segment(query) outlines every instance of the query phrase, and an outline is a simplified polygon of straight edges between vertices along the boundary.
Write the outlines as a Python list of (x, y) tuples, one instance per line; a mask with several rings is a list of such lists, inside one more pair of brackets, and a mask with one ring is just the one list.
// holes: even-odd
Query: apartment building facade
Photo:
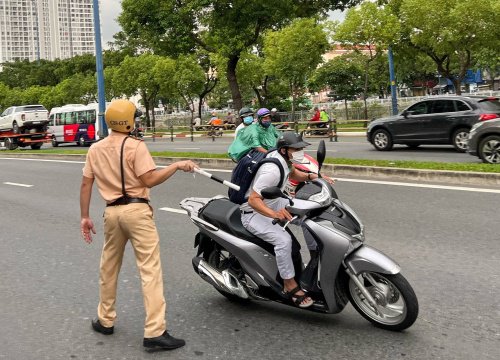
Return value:
[(33, 61), (40, 59), (54, 60), (68, 58), (87, 53), (95, 53), (93, 14), (93, 0), (0, 0), (0, 63), (26, 59)]

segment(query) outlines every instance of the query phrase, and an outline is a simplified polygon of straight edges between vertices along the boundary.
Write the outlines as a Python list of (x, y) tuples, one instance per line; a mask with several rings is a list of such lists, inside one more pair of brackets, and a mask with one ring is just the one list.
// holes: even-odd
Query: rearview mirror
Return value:
[(270, 187), (266, 188), (261, 191), (261, 195), (266, 199), (286, 198), (287, 198), (280, 188), (279, 188), (275, 186), (274, 187)]
[(402, 114), (405, 118), (409, 116), (414, 115), (415, 112), (413, 111), (404, 110)]
[(321, 168), (326, 156), (326, 146), (324, 140), (321, 140), (318, 146), (317, 154), (318, 168), (318, 175), (320, 172)]

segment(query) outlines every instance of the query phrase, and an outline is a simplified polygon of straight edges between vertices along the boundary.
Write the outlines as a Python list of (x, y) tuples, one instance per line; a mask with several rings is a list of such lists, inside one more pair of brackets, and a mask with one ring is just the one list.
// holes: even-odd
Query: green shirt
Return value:
[(230, 146), (228, 150), (228, 153), (231, 158), (237, 161), (253, 148), (261, 147), (268, 150), (276, 146), (277, 139), (279, 136), (278, 132), (272, 124), (267, 128), (262, 127), (259, 123), (255, 123), (244, 128), (239, 131), (236, 138)]

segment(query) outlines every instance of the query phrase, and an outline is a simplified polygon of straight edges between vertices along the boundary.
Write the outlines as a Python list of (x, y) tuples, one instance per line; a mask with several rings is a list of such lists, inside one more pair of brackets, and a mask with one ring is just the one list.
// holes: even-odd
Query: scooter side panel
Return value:
[(275, 258), (265, 250), (257, 245), (247, 241), (238, 238), (221, 230), (213, 231), (200, 228), (200, 230), (238, 258), (240, 264), (246, 273), (260, 286), (271, 286), (281, 288), (281, 286), (276, 280), (278, 277), (278, 270)]
[(321, 241), (323, 247), (321, 253), (320, 285), (328, 306), (329, 313), (338, 313), (343, 309), (338, 307), (335, 294), (335, 281), (340, 267), (349, 248), (349, 240), (337, 236), (327, 229), (308, 219), (305, 223), (316, 238), (317, 241)]
[(376, 249), (367, 245), (363, 245), (346, 258), (346, 264), (352, 272), (356, 275), (363, 271), (376, 272), (387, 274), (396, 274), (400, 272), (401, 268), (395, 261), (383, 253)]

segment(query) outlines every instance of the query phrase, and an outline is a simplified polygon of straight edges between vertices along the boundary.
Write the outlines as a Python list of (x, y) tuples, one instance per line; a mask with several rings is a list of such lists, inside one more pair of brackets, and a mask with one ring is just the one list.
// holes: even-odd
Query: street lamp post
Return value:
[(398, 114), (397, 93), (396, 89), (397, 90), (395, 78), (394, 64), (393, 57), (392, 48), (393, 47), (389, 46), (388, 52), (389, 66), (390, 76), (392, 107), (392, 112), (393, 116)]
[(101, 131), (99, 135), (101, 138), (108, 136), (108, 130), (104, 118), (105, 110), (106, 106), (105, 93), (104, 81), (103, 68), (102, 49), (101, 40), (100, 21), (99, 8), (99, 0), (93, 0), (94, 25), (95, 41), (96, 66), (97, 78), (98, 102), (98, 119)]

